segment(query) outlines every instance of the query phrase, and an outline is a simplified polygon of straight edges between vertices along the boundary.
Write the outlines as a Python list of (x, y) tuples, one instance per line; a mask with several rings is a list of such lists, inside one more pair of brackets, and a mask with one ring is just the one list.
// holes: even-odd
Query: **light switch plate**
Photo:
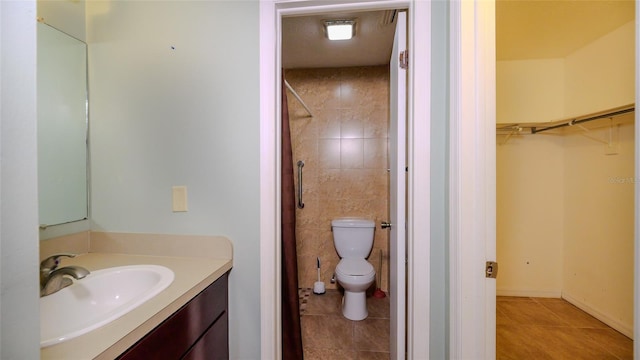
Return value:
[(172, 208), (173, 212), (184, 212), (188, 211), (187, 204), (187, 186), (172, 186)]

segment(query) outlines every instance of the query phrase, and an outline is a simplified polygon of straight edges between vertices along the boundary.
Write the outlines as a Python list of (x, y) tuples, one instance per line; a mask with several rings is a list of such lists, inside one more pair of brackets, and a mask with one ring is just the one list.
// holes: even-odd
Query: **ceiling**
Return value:
[(565, 57), (576, 50), (634, 19), (635, 9), (635, 2), (631, 0), (599, 0), (595, 1), (581, 0), (547, 1), (500, 0), (496, 1), (496, 36), (497, 60), (512, 60)]
[[(634, 19), (635, 9), (635, 0), (564, 0), (560, 1), (540, 0), (496, 0), (496, 36), (497, 60), (510, 60), (564, 57), (587, 44)], [(320, 15), (283, 18), (282, 60), (284, 68), (304, 68), (366, 66), (388, 64), (392, 48), (395, 24), (388, 21), (390, 11), (374, 11), (370, 12), (332, 13)], [(328, 41), (324, 35), (322, 21), (330, 19), (353, 19), (357, 20), (356, 35), (353, 39), (344, 41)]]
[[(391, 12), (385, 11), (368, 12), (334, 13), (313, 16), (284, 18), (282, 22), (282, 31), (283, 35), (282, 44), (282, 60), (284, 68), (301, 68), (367, 66), (389, 64), (395, 30), (395, 22), (389, 23)], [(350, 40), (336, 41), (329, 41), (324, 34), (323, 20), (331, 20), (356, 19), (356, 36)]]

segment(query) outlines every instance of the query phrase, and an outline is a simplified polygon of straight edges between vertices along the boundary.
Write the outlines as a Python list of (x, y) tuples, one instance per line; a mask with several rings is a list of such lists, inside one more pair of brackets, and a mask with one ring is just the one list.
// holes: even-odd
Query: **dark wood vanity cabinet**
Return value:
[(228, 334), (228, 272), (227, 272), (163, 322), (119, 357), (124, 360), (171, 359), (187, 359), (192, 360), (229, 359)]

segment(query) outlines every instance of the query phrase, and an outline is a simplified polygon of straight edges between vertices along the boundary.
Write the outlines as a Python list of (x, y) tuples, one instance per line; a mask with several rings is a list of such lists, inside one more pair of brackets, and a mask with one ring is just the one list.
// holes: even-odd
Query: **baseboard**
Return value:
[(560, 298), (562, 294), (560, 290), (541, 291), (537, 290), (532, 290), (510, 289), (496, 289), (496, 295), (499, 296), (525, 297), (532, 297), (555, 298)]
[(606, 324), (629, 338), (633, 339), (633, 323), (631, 326), (624, 324), (618, 320), (613, 318), (602, 312), (594, 308), (588, 304), (581, 301), (573, 297), (569, 294), (565, 292), (562, 292), (562, 298), (582, 310)]

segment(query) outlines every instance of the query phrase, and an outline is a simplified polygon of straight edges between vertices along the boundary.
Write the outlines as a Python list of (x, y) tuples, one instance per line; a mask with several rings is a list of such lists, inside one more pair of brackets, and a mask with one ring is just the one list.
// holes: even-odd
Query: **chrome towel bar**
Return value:
[(300, 160), (297, 162), (298, 170), (298, 200), (297, 207), (300, 209), (304, 208), (304, 204), (302, 198), (303, 190), (302, 169), (304, 166), (304, 161)]

